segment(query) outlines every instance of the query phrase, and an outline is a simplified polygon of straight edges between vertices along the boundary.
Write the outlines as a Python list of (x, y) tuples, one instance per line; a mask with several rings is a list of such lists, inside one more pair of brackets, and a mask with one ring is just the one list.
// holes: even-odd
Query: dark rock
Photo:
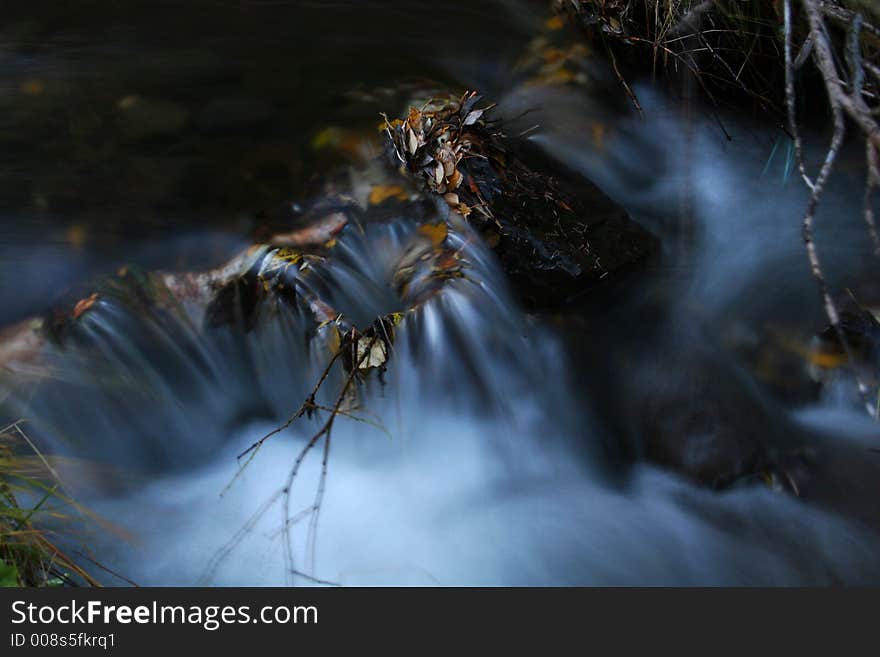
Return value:
[(658, 250), (659, 242), (655, 237), (631, 219), (626, 211), (612, 201), (590, 181), (582, 177), (562, 171), (537, 148), (527, 142), (521, 142), (514, 151), (508, 169), (500, 179), (502, 192), (491, 201), (492, 213), (499, 218), (501, 229), (496, 250), (517, 291), (529, 307), (541, 309), (556, 306), (580, 296), (610, 276), (636, 264)]
[(463, 215), (496, 252), (524, 303), (532, 309), (552, 309), (578, 296), (612, 274), (638, 263), (657, 250), (657, 239), (629, 218), (628, 214), (585, 178), (564, 170), (526, 139), (504, 137), (500, 121), (488, 119), (491, 107), (478, 108), (479, 97), (473, 94), (420, 109), (411, 108), (407, 117), (386, 123), (386, 132), (390, 137), (389, 159), (425, 189), (443, 199), (452, 211)]
[[(621, 326), (621, 317), (633, 317), (628, 313), (616, 314), (612, 311), (599, 323), (574, 331), (570, 340), (578, 340), (573, 349), (590, 398), (608, 426), (608, 435), (615, 438), (604, 447), (614, 463), (623, 468), (636, 461), (647, 461), (667, 468), (697, 483), (714, 488), (723, 488), (742, 481), (768, 477), (781, 469), (786, 456), (801, 447), (796, 435), (783, 420), (784, 413), (734, 360), (685, 319), (658, 330), (659, 318), (643, 312), (643, 321)], [(617, 344), (608, 335), (615, 332)]]
[(646, 458), (712, 487), (723, 487), (747, 475), (755, 474), (766, 459), (765, 449), (758, 432), (744, 421), (740, 409), (735, 409), (723, 396), (705, 393), (705, 388), (695, 380), (690, 388), (673, 392), (665, 391), (647, 402), (641, 412), (641, 428)]

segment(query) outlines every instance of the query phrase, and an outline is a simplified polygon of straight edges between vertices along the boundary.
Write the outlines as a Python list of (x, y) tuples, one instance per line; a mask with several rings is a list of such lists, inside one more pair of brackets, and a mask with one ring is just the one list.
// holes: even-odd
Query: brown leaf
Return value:
[(556, 15), (546, 20), (544, 24), (546, 29), (555, 31), (556, 30), (560, 30), (564, 25), (564, 20), (560, 15)]
[(448, 234), (448, 228), (446, 223), (439, 223), (437, 224), (426, 224), (419, 227), (419, 232), (421, 233), (430, 239), (432, 246), (437, 247), (441, 245), (445, 240)]
[(45, 84), (42, 80), (36, 79), (31, 79), (22, 83), (20, 87), (22, 93), (29, 96), (40, 96), (45, 90)]
[(422, 114), (418, 109), (414, 107), (410, 107), (409, 114), (408, 112), (407, 122), (410, 128), (415, 129), (421, 124)]
[(78, 249), (82, 247), (86, 241), (87, 233), (86, 227), (82, 224), (73, 224), (66, 230), (65, 235), (67, 241), (73, 248)]
[(99, 297), (98, 293), (92, 293), (89, 297), (79, 300), (74, 307), (72, 314), (72, 319), (77, 319), (91, 308), (95, 304)]
[(377, 205), (392, 197), (400, 200), (406, 200), (408, 196), (405, 189), (399, 185), (376, 185), (371, 189), (368, 200), (371, 205)]

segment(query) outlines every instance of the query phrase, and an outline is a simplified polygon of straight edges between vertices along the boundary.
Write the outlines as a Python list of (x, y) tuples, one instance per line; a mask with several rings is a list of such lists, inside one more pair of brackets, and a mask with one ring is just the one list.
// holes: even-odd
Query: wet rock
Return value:
[(795, 425), (784, 409), (771, 399), (749, 374), (717, 348), (708, 345), (683, 351), (672, 347), (639, 373), (636, 383), (636, 397), (630, 399), (636, 410), (634, 428), (636, 456), (670, 469), (696, 482), (714, 488), (722, 488), (741, 483), (764, 484), (799, 496), (817, 475), (817, 463), (812, 449), (816, 444), (814, 436)]
[(386, 133), (390, 139), (390, 160), (424, 189), (442, 199), (451, 212), (459, 214), (479, 230), (488, 244), (494, 249), (523, 301), (532, 309), (551, 309), (579, 296), (610, 275), (638, 263), (657, 250), (657, 239), (629, 218), (628, 214), (586, 179), (562, 169), (526, 139), (505, 137), (502, 124), (489, 118), (492, 107), (479, 106), (480, 97), (472, 93), (442, 103), (410, 109), (407, 119), (386, 120)]
[(602, 322), (589, 321), (571, 326), (568, 341), (586, 394), (607, 427), (603, 445), (611, 463), (624, 472), (632, 462), (645, 461), (659, 465), (703, 486), (722, 488), (746, 481), (760, 482), (762, 478), (782, 470), (786, 456), (799, 448), (797, 437), (784, 422), (785, 413), (724, 350), (685, 317), (666, 325), (662, 314), (652, 314), (653, 306), (641, 299), (637, 303), (643, 322), (632, 322), (632, 309), (606, 312)]
[(672, 469), (710, 487), (723, 487), (747, 475), (755, 474), (768, 458), (758, 430), (742, 420), (741, 412), (729, 400), (713, 392), (706, 395), (706, 389), (696, 380), (685, 390), (664, 391), (648, 401), (641, 412), (641, 427), (646, 459)]
[[(498, 243), (495, 249), (520, 296), (531, 308), (546, 309), (576, 299), (611, 276), (636, 265), (658, 250), (659, 243), (655, 237), (630, 218), (626, 211), (612, 201), (588, 180), (561, 171), (536, 147), (524, 142), (514, 151), (517, 161), (514, 170), (521, 167), (524, 171), (504, 180), (504, 191), (490, 203), (494, 214), (501, 218)], [(494, 230), (489, 226), (490, 239)]]

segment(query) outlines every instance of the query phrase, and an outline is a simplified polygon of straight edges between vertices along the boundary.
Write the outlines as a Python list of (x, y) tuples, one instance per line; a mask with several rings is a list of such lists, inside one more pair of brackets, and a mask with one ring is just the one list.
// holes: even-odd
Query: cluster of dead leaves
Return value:
[(544, 39), (539, 38), (532, 43), (526, 62), (523, 67), (536, 69), (533, 75), (526, 80), (525, 85), (530, 87), (541, 86), (560, 86), (570, 84), (586, 85), (589, 80), (580, 65), (591, 52), (585, 43), (575, 43), (562, 46), (549, 45)]
[(567, 17), (587, 27), (598, 26), (602, 31), (615, 36), (623, 35), (625, 31), (625, 24), (629, 20), (632, 3), (628, 0), (554, 0), (553, 9), (557, 17)]
[(483, 142), (489, 132), (488, 123), (483, 115), (494, 106), (476, 107), (481, 98), (476, 92), (466, 92), (461, 98), (436, 103), (430, 102), (419, 108), (411, 107), (406, 118), (389, 121), (386, 115), (384, 129), (392, 144), (397, 158), (410, 174), (415, 174), (422, 179), (428, 190), (441, 195), (451, 208), (466, 218), (475, 207), (462, 201), (458, 191), (466, 181), (466, 174), (461, 168), (462, 161), (469, 157), (480, 156)]

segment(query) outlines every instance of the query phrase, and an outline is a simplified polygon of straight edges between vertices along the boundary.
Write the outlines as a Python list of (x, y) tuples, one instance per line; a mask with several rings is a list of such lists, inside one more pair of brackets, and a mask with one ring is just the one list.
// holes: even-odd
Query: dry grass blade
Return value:
[[(58, 546), (52, 537), (60, 531), (37, 527), (35, 521), (50, 520), (63, 531), (69, 532), (84, 519), (95, 518), (65, 493), (55, 470), (22, 429), (20, 421), (10, 424), (0, 435), (0, 562), (6, 565), (6, 577), (15, 579), (18, 585), (33, 587), (62, 584), (100, 586), (99, 582), (72, 557)], [(56, 480), (54, 484), (47, 484), (37, 478), (22, 473), (32, 469), (14, 449), (17, 442), (23, 442), (36, 453), (42, 466), (42, 474)], [(20, 500), (36, 496), (40, 499), (33, 505), (23, 506)], [(72, 508), (78, 517), (75, 521), (66, 511)], [(110, 571), (100, 564), (90, 559), (98, 567)]]

